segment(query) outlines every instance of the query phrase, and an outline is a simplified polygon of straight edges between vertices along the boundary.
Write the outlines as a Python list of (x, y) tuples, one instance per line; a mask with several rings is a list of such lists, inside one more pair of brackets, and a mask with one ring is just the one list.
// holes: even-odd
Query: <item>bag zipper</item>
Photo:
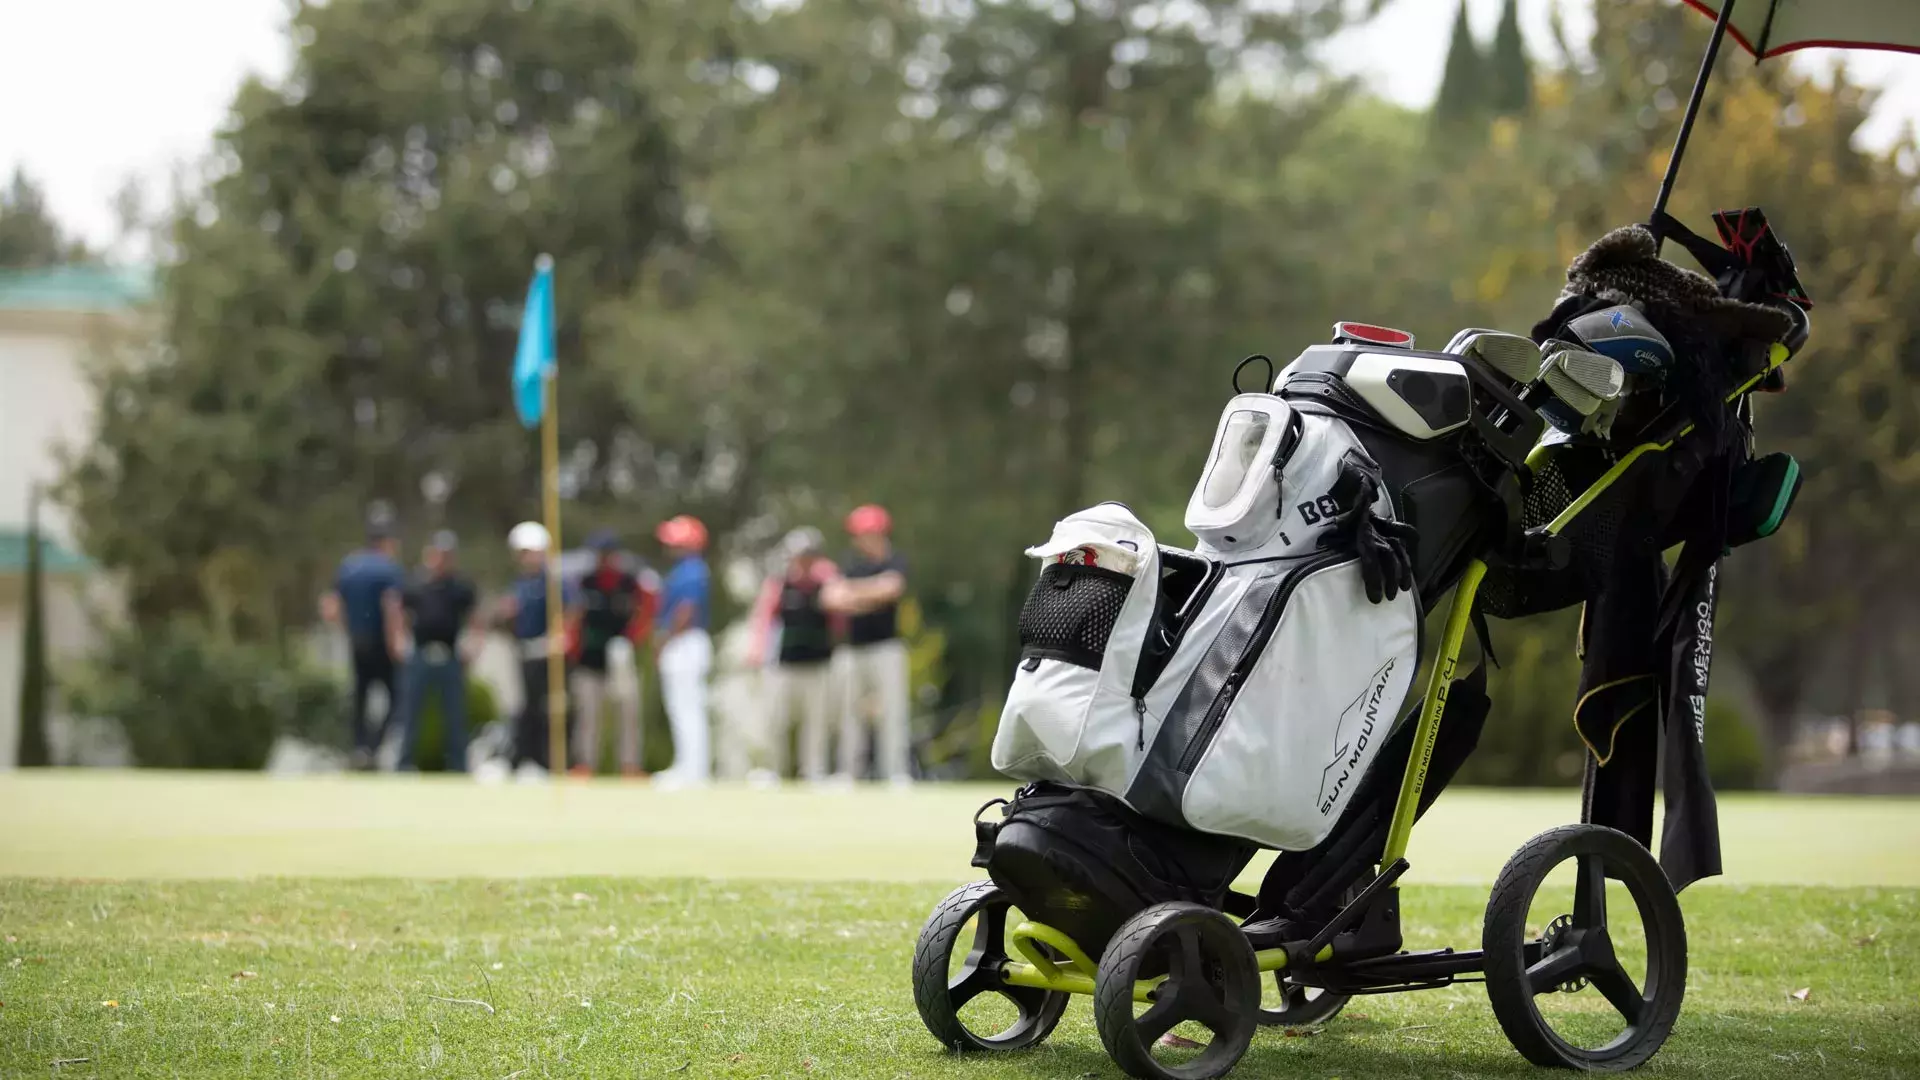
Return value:
[(1261, 619), (1195, 732), (1184, 748), (1176, 764), (1176, 772), (1189, 775), (1212, 741), (1237, 695), (1238, 689), (1253, 665), (1263, 653), (1297, 585), (1307, 576), (1352, 560), (1351, 553), (1342, 552), (1336, 557), (1321, 559), (1293, 571), (1269, 599)]

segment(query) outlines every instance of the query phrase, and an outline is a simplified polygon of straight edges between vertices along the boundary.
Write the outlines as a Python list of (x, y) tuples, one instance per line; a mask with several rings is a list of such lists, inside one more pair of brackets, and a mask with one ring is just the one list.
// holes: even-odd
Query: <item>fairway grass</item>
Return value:
[[(997, 1057), (949, 1057), (926, 1034), (913, 1008), (908, 971), (915, 933), (944, 888), (930, 885), (573, 878), (442, 882), (338, 880), (79, 884), (11, 879), (0, 887), (0, 1074), (9, 1077), (577, 1077), (1120, 1078), (1102, 1051), (1086, 1000), (1077, 998), (1054, 1038), (1035, 1052)], [(1919, 897), (1912, 890), (1717, 887), (1685, 894), (1692, 958), (1687, 1005), (1667, 1047), (1642, 1073), (1648, 1077), (1913, 1077), (1920, 1068)], [(1543, 1076), (1509, 1048), (1475, 984), (1358, 1000), (1316, 1036), (1262, 1032), (1235, 1077), (1429, 1078)], [(1410, 946), (1477, 945), (1485, 890), (1461, 885), (1408, 888), (1404, 902)]]
[[(796, 1077), (1117, 1080), (1081, 999), (1047, 1045), (1024, 1055), (955, 1058), (939, 1050), (914, 1013), (909, 976), (914, 936), (952, 883), (973, 879), (969, 816), (1011, 785), (929, 785), (913, 790), (662, 792), (622, 783), (487, 788), (457, 779), (53, 772), (0, 776), (0, 1080), (30, 1077)], [(1642, 1071), (1647, 1077), (1920, 1077), (1920, 801), (1741, 796), (1720, 803), (1728, 873), (1685, 892), (1691, 960), (1686, 1008), (1667, 1048)], [(1542, 1076), (1507, 1045), (1477, 984), (1363, 999), (1315, 1035), (1262, 1032), (1235, 1077), (1373, 1078)], [(1576, 793), (1450, 791), (1415, 831), (1403, 903), (1408, 948), (1477, 948), (1489, 881), (1525, 838), (1576, 816)]]
[[(75, 878), (239, 878), (259, 876), (438, 877), (587, 875), (957, 882), (973, 879), (971, 817), (984, 801), (1012, 793), (1012, 783), (922, 785), (909, 791), (820, 792), (796, 786), (766, 792), (733, 787), (668, 792), (617, 781), (489, 788), (458, 777), (367, 775), (275, 779), (257, 774), (35, 771), (0, 775), (0, 876)], [(1920, 886), (1920, 799), (1730, 795), (1719, 801), (1726, 876), (1711, 883)], [(1508, 857), (1532, 835), (1578, 818), (1577, 791), (1448, 790), (1412, 833), (1410, 882), (1490, 884)]]

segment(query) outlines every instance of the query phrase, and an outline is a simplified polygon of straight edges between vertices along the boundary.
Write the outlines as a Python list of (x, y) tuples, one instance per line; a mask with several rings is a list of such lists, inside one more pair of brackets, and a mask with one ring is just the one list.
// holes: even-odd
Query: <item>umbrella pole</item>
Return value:
[[(1685, 113), (1650, 217), (1655, 220), (1665, 211), (1693, 127), (1720, 47), (1728, 27), (1735, 0), (1722, 0), (1714, 28), (1693, 86)], [(1663, 240), (1659, 230), (1655, 227), (1656, 253)]]

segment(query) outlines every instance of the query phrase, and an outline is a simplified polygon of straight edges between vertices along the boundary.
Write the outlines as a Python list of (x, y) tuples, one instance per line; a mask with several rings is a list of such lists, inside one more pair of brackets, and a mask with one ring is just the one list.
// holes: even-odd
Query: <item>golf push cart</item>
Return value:
[[(929, 1031), (951, 1050), (1017, 1051), (1045, 1040), (1075, 994), (1091, 995), (1099, 1037), (1114, 1061), (1133, 1077), (1204, 1080), (1230, 1071), (1261, 1026), (1305, 1027), (1331, 1019), (1351, 997), (1480, 981), (1511, 1044), (1534, 1064), (1612, 1071), (1634, 1068), (1658, 1052), (1679, 1015), (1687, 977), (1686, 932), (1676, 890), (1720, 870), (1715, 812), (1702, 747), (1719, 559), (1777, 530), (1799, 488), (1799, 468), (1787, 454), (1755, 455), (1751, 395), (1784, 389), (1784, 365), (1808, 339), (1810, 303), (1765, 215), (1755, 208), (1714, 214), (1718, 244), (1691, 233), (1663, 209), (1719, 43), (1729, 31), (1759, 57), (1835, 35), (1797, 24), (1845, 12), (1845, 3), (1733, 14), (1724, 0), (1651, 221), (1610, 232), (1573, 263), (1557, 306), (1528, 336), (1464, 329), (1441, 351), (1419, 351), (1403, 332), (1349, 322), (1278, 370), (1263, 356), (1243, 361), (1185, 517), (1194, 548), (1164, 546), (1123, 504), (1105, 503), (1066, 517), (1031, 554), (1041, 569), (1019, 617), (1022, 652), (992, 750), (996, 769), (1027, 784), (976, 814), (974, 863), (989, 875), (941, 900), (921, 932), (913, 961), (914, 1000)], [(1404, 951), (1398, 895), (1411, 828), (1473, 750), (1489, 706), (1482, 666), (1459, 672), (1469, 630), (1490, 657), (1485, 616), (1516, 617), (1583, 604), (1575, 727), (1588, 750), (1580, 821), (1533, 837), (1504, 866), (1488, 899), (1479, 949)], [(1427, 612), (1453, 595), (1420, 695), (1412, 693)], [(1253, 896), (1230, 887), (1260, 847), (1280, 851)], [(1683, 244), (1707, 275), (1659, 259), (1664, 240)], [(1651, 854), (1655, 787), (1665, 789), (1661, 857)]]

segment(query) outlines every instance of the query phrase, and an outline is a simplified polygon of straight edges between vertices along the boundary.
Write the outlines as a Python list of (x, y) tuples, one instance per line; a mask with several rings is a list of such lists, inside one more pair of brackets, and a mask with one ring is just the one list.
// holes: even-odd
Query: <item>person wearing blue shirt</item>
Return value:
[[(516, 718), (513, 762), (522, 779), (532, 779), (549, 771), (549, 675), (546, 565), (551, 541), (549, 532), (537, 522), (523, 522), (510, 532), (509, 545), (521, 570), (508, 595), (502, 598), (498, 617), (512, 630), (519, 657), (523, 688), (522, 707)], [(577, 587), (563, 582), (562, 607), (570, 615), (577, 606)]]
[[(352, 672), (351, 718), (354, 768), (372, 769), (376, 754), (397, 714), (396, 662), (401, 653), (401, 598), (406, 578), (397, 558), (398, 542), (383, 526), (369, 526), (366, 546), (346, 556), (338, 566), (333, 589), (323, 599), (323, 614), (329, 622), (343, 626), (349, 638)], [(377, 728), (368, 721), (368, 701), (375, 684), (385, 688), (385, 711)]]
[(668, 552), (672, 566), (664, 576), (655, 636), (663, 700), (668, 716), (674, 748), (673, 766), (655, 777), (655, 782), (667, 786), (700, 786), (710, 781), (711, 769), (708, 728), (707, 681), (713, 655), (708, 629), (710, 610), (710, 573), (702, 555), (707, 543), (707, 530), (698, 519), (683, 514), (661, 524), (655, 534)]

